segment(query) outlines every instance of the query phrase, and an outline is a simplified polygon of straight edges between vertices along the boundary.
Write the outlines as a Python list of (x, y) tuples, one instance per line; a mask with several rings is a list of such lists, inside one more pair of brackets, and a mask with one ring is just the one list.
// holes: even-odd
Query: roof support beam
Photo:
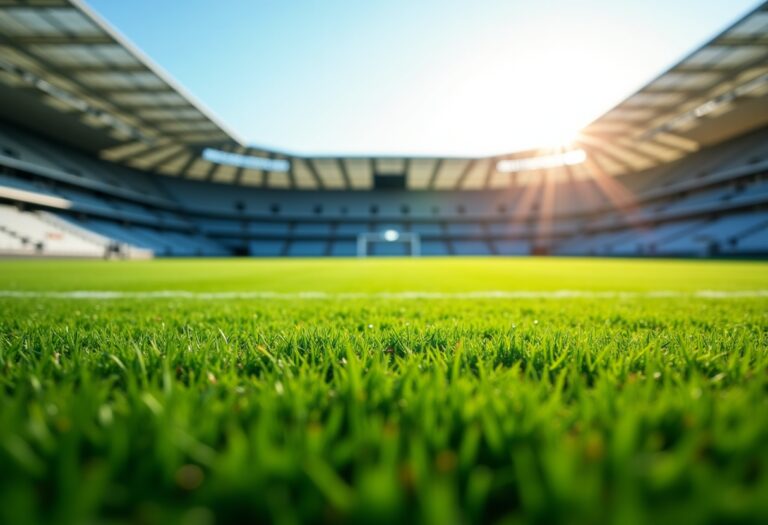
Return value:
[(496, 169), (496, 166), (498, 162), (497, 158), (494, 157), (489, 159), (489, 164), (484, 177), (483, 189), (489, 189), (492, 176)]
[(93, 73), (123, 73), (146, 72), (148, 68), (138, 63), (134, 64), (129, 64), (113, 65), (114, 64), (94, 65), (63, 66), (60, 68), (70, 74)]
[(127, 163), (143, 156), (152, 154), (160, 150), (174, 146), (179, 144), (174, 143), (170, 141), (165, 141), (159, 144), (154, 144), (145, 149), (135, 152), (129, 154), (124, 156), (117, 156), (112, 159), (113, 161), (121, 163)]
[(181, 147), (181, 149), (175, 149), (170, 151), (156, 159), (149, 164), (142, 167), (141, 169), (148, 171), (156, 168), (160, 165), (174, 160), (185, 155), (189, 154), (189, 150), (187, 148)]
[[(626, 150), (632, 155), (653, 163), (656, 164), (664, 160), (652, 154), (638, 149), (630, 144), (623, 143), (614, 145), (618, 148)], [(598, 149), (615, 160), (617, 160), (616, 155), (607, 150), (600, 142), (607, 143), (607, 141), (603, 141), (595, 140), (587, 134), (581, 134), (581, 138), (585, 141), (584, 142), (594, 148)]]
[[(743, 72), (751, 68), (760, 66), (765, 63), (765, 56), (763, 55), (743, 64), (737, 69), (732, 70), (717, 82), (715, 85), (721, 85), (725, 83), (731, 82)], [(666, 89), (657, 91), (644, 89), (640, 92), (649, 92), (658, 93), (671, 92), (684, 94), (687, 97), (692, 98), (696, 96), (700, 96), (706, 98), (713, 88), (714, 85), (704, 88), (681, 90)], [(636, 121), (631, 124), (640, 127), (647, 127), (655, 120), (664, 115), (663, 112), (657, 112), (654, 116)], [(669, 115), (668, 122), (687, 112), (674, 112)]]
[[(244, 172), (245, 166), (241, 165), (238, 166), (234, 176), (233, 183), (236, 185), (241, 185)], [(239, 154), (244, 155), (250, 155), (249, 149), (247, 148)], [(264, 176), (262, 171), (262, 181)]]
[[(211, 165), (204, 177), (204, 180), (208, 181), (212, 181), (215, 171), (219, 168), (226, 165), (224, 164), (220, 164), (210, 161), (208, 161)], [(221, 150), (231, 153), (235, 153), (235, 147), (229, 146), (222, 146)]]
[(442, 166), (443, 159), (437, 159), (433, 168), (432, 172), (428, 181), (427, 188), (430, 189), (434, 189), (434, 185), (436, 180), (438, 176), (439, 171)]
[(411, 158), (407, 157), (404, 160), (404, 162), (403, 173), (405, 177), (405, 181), (406, 187), (407, 187), (409, 177), (409, 173), (411, 162)]
[(734, 36), (724, 36), (717, 39), (708, 45), (735, 47), (746, 46), (768, 46), (768, 36), (764, 35), (758, 35), (756, 36), (748, 36), (744, 37)]
[(291, 189), (295, 189), (297, 188), (296, 179), (294, 171), (294, 164), (293, 159), (289, 159), (289, 168), (287, 174), (288, 175), (289, 187)]
[(351, 181), (345, 164), (341, 158), (337, 158), (336, 161), (343, 179), (345, 188), (346, 190), (352, 189)]
[(19, 44), (24, 45), (63, 45), (72, 44), (76, 45), (109, 44), (116, 44), (113, 39), (105, 34), (100, 35), (75, 36), (63, 35), (56, 35), (14, 36), (13, 40)]
[[(261, 180), (261, 186), (266, 187), (268, 187), (268, 177), (269, 171), (265, 169), (262, 169), (260, 174)], [(267, 152), (267, 157), (270, 161), (274, 159), (274, 153), (270, 152), (268, 154)]]
[(159, 86), (142, 86), (120, 87), (91, 88), (91, 92), (107, 96), (112, 96), (124, 94), (129, 95), (148, 93), (153, 95), (158, 94), (172, 94), (176, 93), (167, 85), (164, 84)]
[[(690, 66), (681, 64), (670, 71), (688, 74), (689, 73), (695, 74), (702, 73), (727, 73), (740, 72), (745, 69), (740, 65), (734, 66), (721, 66), (714, 64), (711, 66)], [(763, 54), (763, 58), (767, 57)]]
[(188, 171), (195, 162), (201, 158), (201, 150), (194, 150), (192, 155), (182, 167), (180, 168), (178, 173), (180, 177), (184, 178), (188, 178)]
[(325, 186), (311, 158), (303, 158), (304, 161), (309, 171), (316, 183), (319, 189), (325, 189)]
[(638, 170), (637, 168), (618, 157), (616, 155), (597, 146), (581, 146), (586, 152), (588, 157), (592, 157), (596, 156), (595, 154), (604, 156), (608, 158), (617, 164), (628, 173), (632, 173)]
[(203, 179), (208, 182), (212, 182), (213, 180), (213, 176), (216, 169), (222, 166), (222, 165), (209, 161), (210, 165), (210, 166)]
[(201, 115), (185, 117), (184, 116), (178, 117), (144, 117), (146, 121), (150, 121), (153, 123), (159, 124), (176, 123), (181, 122), (188, 123), (192, 124), (198, 122), (206, 122), (207, 120)]
[[(674, 144), (670, 142), (666, 142), (659, 140), (655, 137), (650, 137), (641, 141), (642, 143), (647, 144), (656, 145), (662, 148), (673, 150), (684, 154), (684, 155), (696, 150), (690, 147), (686, 147), (681, 144)], [(632, 133), (598, 132), (590, 132), (590, 135), (601, 137), (606, 141), (618, 141), (623, 139), (627, 141), (632, 141), (634, 140), (632, 136), (636, 131)], [(638, 154), (642, 154), (640, 149), (635, 146), (630, 146), (624, 143), (620, 143), (620, 147), (630, 149), (634, 152), (638, 152)]]
[(475, 165), (477, 161), (476, 159), (471, 159), (466, 165), (457, 179), (455, 185), (455, 189), (461, 189), (462, 186), (470, 171)]

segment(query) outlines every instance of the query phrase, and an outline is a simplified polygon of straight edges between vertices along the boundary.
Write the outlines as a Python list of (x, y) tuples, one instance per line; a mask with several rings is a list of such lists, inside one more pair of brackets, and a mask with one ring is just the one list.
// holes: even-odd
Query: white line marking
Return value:
[(315, 300), (342, 299), (395, 299), (418, 300), (463, 299), (577, 299), (676, 298), (726, 299), (741, 298), (759, 298), (768, 297), (768, 289), (723, 291), (715, 290), (678, 291), (660, 290), (643, 292), (621, 291), (590, 291), (568, 290), (534, 291), (517, 290), (512, 291), (491, 290), (487, 291), (447, 292), (404, 291), (400, 292), (375, 292), (371, 293), (306, 291), (298, 292), (248, 291), (198, 292), (179, 290), (153, 291), (109, 291), (87, 290), (59, 291), (34, 291), (0, 290), (0, 297), (9, 298), (96, 299), (159, 299), (163, 298), (180, 299), (220, 300), (243, 299), (284, 300), (306, 299)]

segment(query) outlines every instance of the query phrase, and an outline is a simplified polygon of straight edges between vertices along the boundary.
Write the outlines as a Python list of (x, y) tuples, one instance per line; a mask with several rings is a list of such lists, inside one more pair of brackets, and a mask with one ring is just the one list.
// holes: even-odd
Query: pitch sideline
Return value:
[(117, 299), (186, 299), (219, 300), (246, 299), (281, 300), (309, 299), (314, 300), (351, 299), (455, 300), (464, 299), (603, 299), (660, 298), (736, 299), (743, 298), (759, 298), (768, 297), (768, 289), (756, 290), (707, 290), (683, 291), (659, 290), (643, 292), (609, 290), (603, 291), (561, 290), (540, 291), (518, 290), (503, 291), (499, 290), (452, 292), (405, 291), (397, 292), (338, 292), (304, 291), (294, 292), (248, 291), (200, 292), (180, 290), (144, 291), (111, 291), (89, 290), (51, 291), (17, 290), (0, 290), (0, 298), (34, 298), (104, 300)]

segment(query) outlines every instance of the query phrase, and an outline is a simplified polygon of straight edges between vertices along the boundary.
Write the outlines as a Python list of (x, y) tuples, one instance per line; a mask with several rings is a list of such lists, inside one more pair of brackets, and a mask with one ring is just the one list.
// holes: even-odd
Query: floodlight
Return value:
[(385, 241), (390, 242), (394, 242), (398, 240), (399, 238), (399, 234), (396, 230), (392, 229), (389, 229), (384, 232), (383, 236)]

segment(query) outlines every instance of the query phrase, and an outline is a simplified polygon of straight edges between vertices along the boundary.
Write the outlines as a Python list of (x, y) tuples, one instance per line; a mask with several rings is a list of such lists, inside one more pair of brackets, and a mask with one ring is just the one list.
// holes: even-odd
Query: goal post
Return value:
[(410, 256), (415, 257), (419, 256), (421, 252), (421, 244), (419, 234), (411, 232), (399, 232), (395, 230), (387, 230), (380, 232), (367, 232), (359, 234), (357, 240), (357, 253), (358, 257), (368, 257), (369, 253), (370, 245), (374, 243), (401, 243), (407, 245)]

